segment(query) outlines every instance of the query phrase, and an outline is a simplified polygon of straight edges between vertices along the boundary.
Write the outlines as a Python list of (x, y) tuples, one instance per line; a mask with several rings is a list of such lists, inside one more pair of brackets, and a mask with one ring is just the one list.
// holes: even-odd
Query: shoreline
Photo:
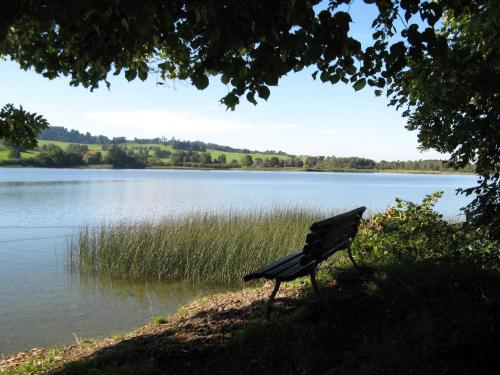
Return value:
[[(271, 172), (307, 172), (330, 173), (367, 173), (390, 174), (413, 174), (436, 175), (465, 175), (472, 176), (476, 173), (460, 171), (442, 171), (422, 170), (380, 169), (341, 169), (331, 170), (309, 169), (289, 167), (285, 168), (242, 168), (220, 167), (216, 168), (206, 167), (172, 166), (150, 166), (145, 168), (129, 168), (131, 170), (186, 170), (209, 171), (216, 171), (220, 170), (229, 171), (248, 171)], [(63, 169), (96, 169), (127, 170), (127, 168), (114, 168), (107, 164), (95, 165), (72, 167), (44, 167), (17, 165), (0, 165), (0, 168), (18, 169), (27, 168)]]
[[(211, 353), (228, 343), (244, 322), (263, 321), (265, 302), (274, 285), (270, 281), (262, 285), (246, 287), (237, 291), (229, 291), (198, 298), (180, 308), (173, 314), (165, 318), (159, 317), (152, 318), (150, 323), (134, 328), (118, 334), (108, 335), (96, 338), (75, 337), (75, 344), (57, 345), (41, 348), (37, 347), (0, 357), (0, 374), (25, 374), (18, 371), (24, 367), (43, 366), (36, 369), (37, 374), (57, 370), (72, 362), (90, 359), (96, 353), (123, 345), (132, 340), (147, 340), (152, 336), (168, 336), (167, 342), (160, 344), (165, 352), (175, 360), (181, 357), (182, 363), (178, 364), (182, 366), (186, 357), (195, 357), (203, 353)], [(300, 283), (289, 283), (280, 289), (280, 296), (292, 300), (298, 304), (303, 297), (305, 288)], [(247, 310), (245, 319), (240, 318), (240, 310)], [(225, 314), (224, 320), (219, 318), (219, 314)], [(157, 345), (158, 341), (154, 339), (153, 343)]]

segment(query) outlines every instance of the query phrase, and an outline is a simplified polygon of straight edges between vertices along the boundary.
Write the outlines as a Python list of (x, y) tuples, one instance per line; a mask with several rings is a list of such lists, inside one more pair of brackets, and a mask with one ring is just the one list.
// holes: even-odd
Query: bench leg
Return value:
[(317, 283), (316, 276), (316, 269), (315, 269), (310, 273), (311, 283), (312, 285), (314, 290), (322, 302), (326, 304), (326, 300), (319, 287)]
[(272, 303), (274, 300), (280, 287), (281, 281), (276, 280), (276, 282), (273, 290), (267, 303), (266, 310), (266, 319), (269, 319), (272, 309)]
[(371, 273), (369, 272), (373, 272), (373, 269), (367, 266), (359, 266), (354, 259), (352, 255), (352, 252), (350, 244), (347, 250), (349, 258), (353, 264), (354, 268), (355, 268), (359, 271)]
[(361, 269), (354, 259), (352, 255), (352, 252), (351, 245), (350, 243), (347, 250), (348, 252), (348, 256), (351, 261), (356, 269), (361, 270)]

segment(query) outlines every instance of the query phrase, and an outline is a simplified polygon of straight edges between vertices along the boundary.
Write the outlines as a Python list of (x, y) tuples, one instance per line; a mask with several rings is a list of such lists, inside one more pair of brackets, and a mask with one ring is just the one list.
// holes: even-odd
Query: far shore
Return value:
[[(391, 169), (340, 169), (330, 170), (288, 167), (282, 168), (247, 168), (241, 167), (237, 168), (223, 167), (214, 168), (206, 167), (172, 166), (148, 166), (150, 167), (136, 169), (139, 170), (146, 170), (150, 169), (159, 170), (205, 170), (209, 171), (218, 170), (245, 171), (291, 172), (322, 172), (345, 173), (370, 173), (393, 174), (421, 174), (444, 175), (475, 175), (471, 172), (459, 171), (453, 171), (413, 170)], [(113, 168), (110, 164), (94, 164), (94, 165), (71, 167), (53, 167), (49, 168), (45, 167), (28, 166), (20, 165), (0, 165), (0, 168), (36, 168), (59, 169), (112, 169), (121, 170), (117, 168)]]

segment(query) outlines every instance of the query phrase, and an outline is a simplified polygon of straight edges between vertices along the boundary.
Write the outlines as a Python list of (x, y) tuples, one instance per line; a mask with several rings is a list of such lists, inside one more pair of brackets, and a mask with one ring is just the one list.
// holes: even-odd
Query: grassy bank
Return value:
[(197, 282), (231, 283), (240, 281), (244, 275), (290, 252), (303, 246), (304, 238), (311, 223), (329, 214), (317, 211), (294, 208), (244, 213), (234, 212), (219, 214), (202, 212), (194, 213), (183, 218), (170, 218), (160, 222), (120, 223), (112, 226), (92, 227), (84, 228), (77, 239), (70, 245), (69, 264), (72, 270), (90, 274), (98, 274), (120, 278), (128, 278), (146, 280), (186, 280)]
[(301, 280), (284, 286), (278, 295), (276, 310), (270, 321), (263, 319), (265, 301), (271, 290), (271, 285), (203, 298), (184, 307), (175, 315), (121, 335), (98, 340), (78, 338), (74, 345), (49, 349), (38, 349), (0, 360), (0, 369), (6, 375), (45, 374), (198, 374), (244, 374), (249, 375), (278, 374), (348, 374), (498, 374), (500, 370), (499, 345), (500, 323), (500, 274), (475, 267), (452, 265), (436, 262), (414, 262), (405, 264), (388, 263), (376, 266), (374, 272), (368, 274), (349, 269), (342, 271), (323, 270), (319, 281), (328, 305), (321, 303), (312, 292), (307, 280)]

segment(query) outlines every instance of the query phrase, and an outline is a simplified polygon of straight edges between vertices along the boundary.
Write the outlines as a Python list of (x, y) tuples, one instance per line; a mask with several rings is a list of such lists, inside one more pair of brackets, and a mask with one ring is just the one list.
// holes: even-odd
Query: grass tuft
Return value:
[(152, 318), (152, 322), (158, 325), (161, 325), (167, 323), (167, 318), (166, 318), (161, 315), (157, 315)]
[(104, 225), (98, 228), (90, 227), (83, 228), (77, 239), (70, 244), (69, 257), (70, 269), (85, 274), (96, 274), (118, 278), (148, 280), (185, 280), (193, 282), (233, 283), (240, 282), (244, 275), (289, 253), (303, 246), (310, 224), (328, 215), (318, 210), (294, 208), (279, 208), (268, 211), (234, 212), (219, 214), (207, 212), (197, 212), (182, 218), (168, 218), (158, 223), (152, 222), (142, 222), (138, 224), (119, 223), (114, 225)]

